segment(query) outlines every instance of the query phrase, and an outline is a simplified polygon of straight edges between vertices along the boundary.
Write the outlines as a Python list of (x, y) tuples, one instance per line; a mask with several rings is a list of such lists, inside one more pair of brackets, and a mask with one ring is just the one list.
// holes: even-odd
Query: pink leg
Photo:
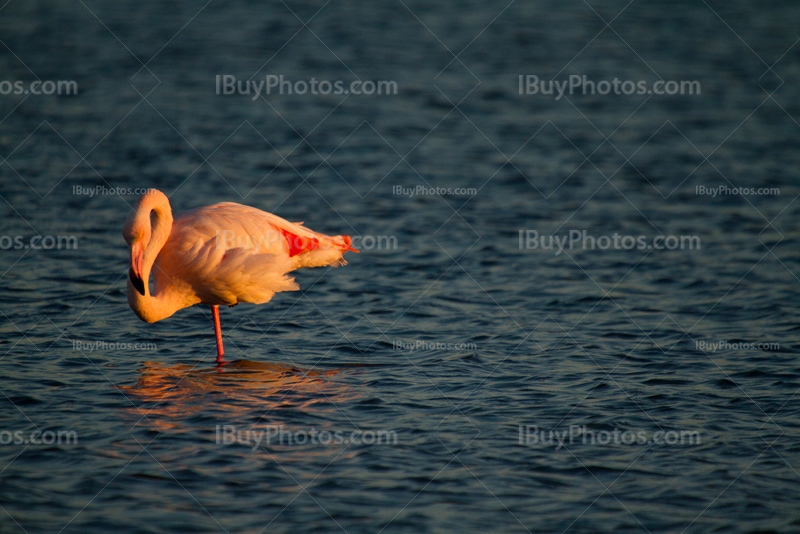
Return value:
[(217, 357), (216, 362), (220, 365), (224, 363), (223, 358), (224, 353), (221, 329), (218, 306), (215, 305), (211, 307), (216, 339)]

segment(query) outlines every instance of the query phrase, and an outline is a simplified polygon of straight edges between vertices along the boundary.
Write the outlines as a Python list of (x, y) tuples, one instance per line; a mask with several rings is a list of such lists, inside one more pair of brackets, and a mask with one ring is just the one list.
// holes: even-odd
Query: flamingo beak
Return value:
[(144, 255), (144, 251), (140, 243), (134, 243), (131, 247), (131, 256), (129, 274), (130, 279), (133, 285), (142, 296), (145, 296), (145, 287), (142, 275)]

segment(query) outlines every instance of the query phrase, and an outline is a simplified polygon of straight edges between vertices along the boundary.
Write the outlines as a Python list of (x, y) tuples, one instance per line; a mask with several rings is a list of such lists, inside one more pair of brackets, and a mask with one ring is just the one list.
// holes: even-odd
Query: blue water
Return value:
[[(798, 323), (800, 112), (798, 104), (800, 7), (792, 3), (704, 2), (390, 2), (24, 2), (13, 0), (0, 9), (0, 81), (76, 80), (78, 95), (0, 94), (0, 532), (572, 532), (800, 532)], [(297, 272), (301, 292), (279, 294), (269, 304), (221, 309), (228, 366), (216, 370), (209, 309), (195, 306), (155, 325), (140, 322), (126, 304), (127, 251), (120, 231), (139, 188), (156, 187), (168, 195), (175, 212), (221, 201), (243, 202), (325, 233), (359, 237), (361, 254), (347, 254), (348, 266)], [(395, 81), (398, 94), (216, 94), (216, 76), (264, 80)], [(701, 94), (519, 94), (519, 75), (566, 82), (574, 75), (594, 81), (698, 81)], [(643, 236), (645, 247), (534, 249), (534, 236)], [(694, 236), (699, 246), (662, 250), (647, 248), (657, 236)], [(75, 236), (78, 247), (24, 248), (37, 236)], [(70, 431), (78, 442), (28, 443), (40, 431), (45, 439)], [(698, 194), (719, 187), (756, 189), (745, 194)], [(243, 443), (224, 443), (241, 431)]]

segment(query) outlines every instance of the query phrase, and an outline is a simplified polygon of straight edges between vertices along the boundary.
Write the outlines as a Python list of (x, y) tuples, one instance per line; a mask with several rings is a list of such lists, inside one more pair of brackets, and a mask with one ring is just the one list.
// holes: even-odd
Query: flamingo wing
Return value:
[(154, 284), (159, 285), (159, 270), (162, 274), (161, 283), (183, 283), (189, 286), (202, 303), (213, 305), (225, 304), (232, 305), (239, 302), (264, 303), (269, 301), (276, 292), (299, 290), (299, 285), (287, 273), (298, 268), (343, 264), (342, 254), (350, 248), (350, 236), (328, 236), (314, 232), (299, 224), (289, 222), (275, 215), (250, 207), (234, 203), (220, 203), (179, 214), (174, 220), (170, 236), (156, 262), (159, 268), (154, 272)]

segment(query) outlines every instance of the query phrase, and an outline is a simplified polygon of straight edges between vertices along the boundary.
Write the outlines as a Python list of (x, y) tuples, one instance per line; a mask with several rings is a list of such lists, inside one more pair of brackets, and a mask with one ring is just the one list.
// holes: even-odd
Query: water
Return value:
[[(3, 95), (0, 99), (1, 212), (3, 236), (76, 236), (78, 250), (6, 248), (0, 252), (0, 440), (36, 432), (75, 432), (79, 443), (0, 444), (0, 532), (622, 532), (791, 532), (800, 529), (798, 470), (798, 212), (798, 6), (781, 3), (712, 2), (466, 3), (194, 3), (12, 2), (0, 10), (1, 65), (6, 80), (77, 80), (79, 95)], [(125, 286), (128, 252), (119, 232), (139, 187), (156, 187), (169, 195), (175, 212), (225, 200), (252, 205), (326, 233), (363, 236), (361, 250), (346, 267), (296, 273), (303, 292), (279, 294), (270, 304), (221, 310), (227, 354), (235, 363), (217, 371), (209, 309), (191, 308), (155, 325), (141, 323), (127, 307)], [(286, 80), (397, 81), (397, 95), (215, 95), (215, 76), (228, 74), (243, 80), (283, 75)], [(519, 95), (519, 75), (566, 81), (574, 74), (591, 80), (700, 81), (701, 95)], [(572, 230), (592, 236), (697, 236), (700, 249), (525, 249), (526, 236), (569, 236)], [(224, 444), (225, 426), (239, 431), (278, 432), (304, 442)], [(769, 194), (698, 195), (700, 187), (778, 188)], [(453, 189), (449, 194), (394, 194), (418, 186)], [(584, 428), (588, 434), (553, 442), (546, 433)], [(81, 195), (95, 186), (130, 189), (117, 194)]]

